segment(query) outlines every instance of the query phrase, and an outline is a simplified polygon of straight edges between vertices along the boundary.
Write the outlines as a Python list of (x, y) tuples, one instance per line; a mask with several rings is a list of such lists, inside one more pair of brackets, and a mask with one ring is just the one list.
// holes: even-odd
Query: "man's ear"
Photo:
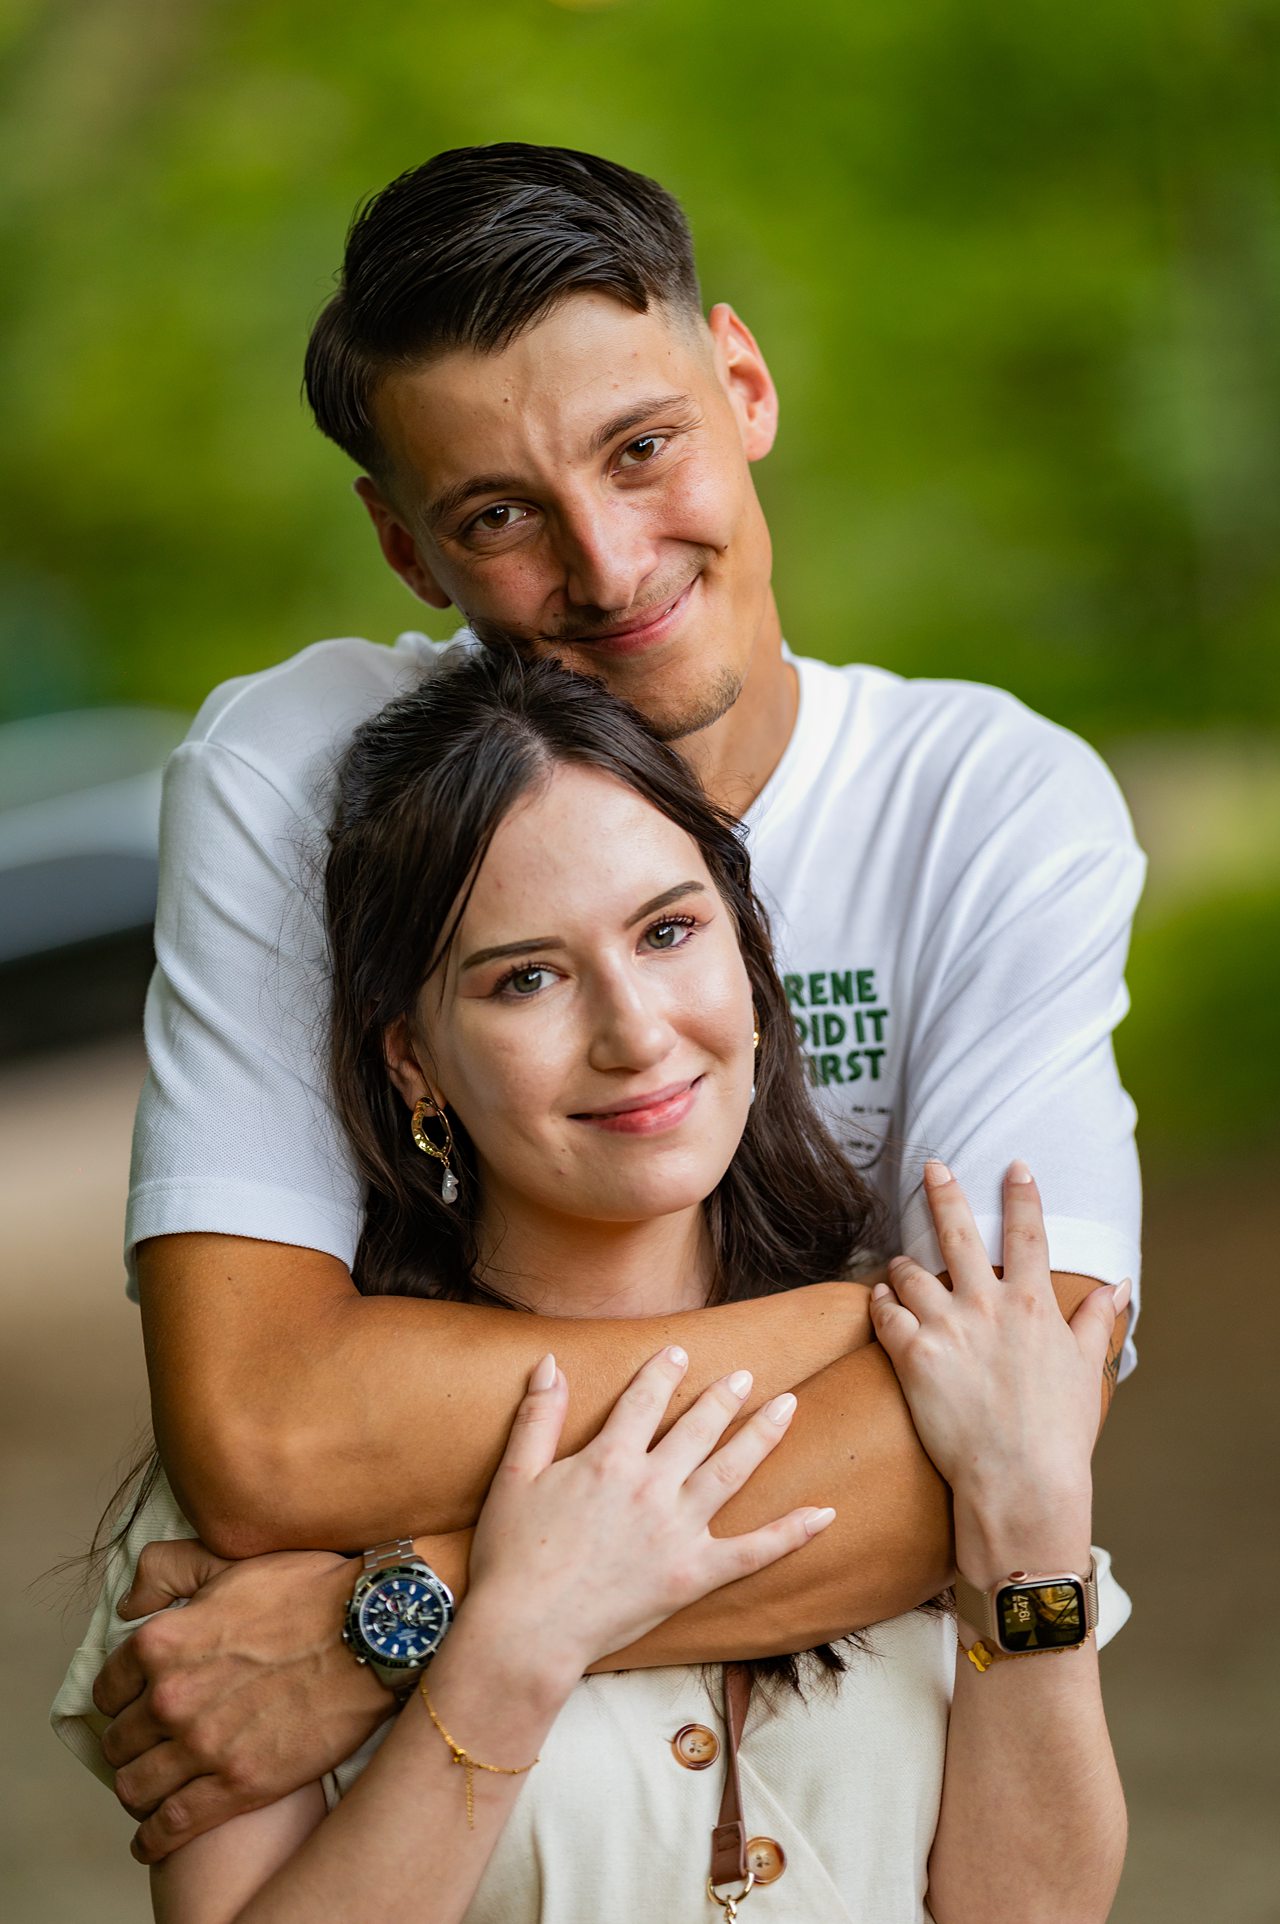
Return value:
[(391, 1081), (410, 1110), (424, 1097), (435, 1097), (419, 1064), (410, 1033), (407, 1015), (388, 1025), (383, 1035), (383, 1050)]
[(384, 558), (392, 569), (415, 596), (433, 608), (446, 609), (451, 605), (451, 596), (445, 592), (421, 560), (413, 536), (393, 507), (381, 494), (374, 480), (368, 476), (361, 476), (354, 483), (354, 490), (362, 501), (373, 523)]
[(768, 366), (750, 330), (727, 303), (717, 303), (711, 310), (707, 319), (718, 376), (739, 419), (747, 460), (760, 460), (772, 450), (778, 427), (778, 397)]

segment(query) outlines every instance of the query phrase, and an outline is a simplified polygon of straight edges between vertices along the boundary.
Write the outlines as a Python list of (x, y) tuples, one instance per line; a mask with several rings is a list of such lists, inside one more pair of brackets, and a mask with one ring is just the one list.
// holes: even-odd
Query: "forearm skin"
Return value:
[(477, 1516), (532, 1367), (552, 1348), (570, 1383), (570, 1407), (561, 1454), (574, 1451), (593, 1435), (636, 1368), (667, 1343), (683, 1343), (692, 1363), (671, 1410), (671, 1421), (711, 1382), (738, 1367), (752, 1370), (755, 1381), (746, 1412), (872, 1340), (865, 1285), (834, 1283), (716, 1308), (637, 1320), (578, 1320), (402, 1297), (361, 1297), (334, 1258), (221, 1236), (163, 1238), (141, 1247), (139, 1271), (156, 1437), (176, 1494), (210, 1548), (237, 1557), (283, 1548), (352, 1549), (393, 1536), (466, 1529)]
[[(737, 1367), (752, 1368), (756, 1379), (748, 1410), (783, 1389), (799, 1385), (800, 1407), (787, 1440), (722, 1514), (718, 1530), (744, 1530), (803, 1503), (833, 1504), (838, 1519), (800, 1554), (711, 1596), (611, 1662), (648, 1665), (795, 1651), (917, 1605), (950, 1582), (952, 1557), (948, 1494), (919, 1444), (891, 1367), (870, 1336), (866, 1285), (836, 1284), (646, 1321), (547, 1319), (514, 1312), (404, 1298), (362, 1298), (333, 1258), (221, 1237), (166, 1238), (142, 1247), (139, 1264), (157, 1436), (180, 1502), (212, 1549), (237, 1557), (285, 1547), (349, 1549), (409, 1533), (431, 1540), (441, 1573), (462, 1585), (467, 1530), (478, 1512), (518, 1401), (536, 1358), (553, 1347), (572, 1386), (563, 1452), (576, 1449), (595, 1431), (638, 1364), (668, 1341), (684, 1342), (692, 1362), (673, 1417), (709, 1382)], [(1068, 1315), (1092, 1282), (1061, 1277), (1058, 1297)]]

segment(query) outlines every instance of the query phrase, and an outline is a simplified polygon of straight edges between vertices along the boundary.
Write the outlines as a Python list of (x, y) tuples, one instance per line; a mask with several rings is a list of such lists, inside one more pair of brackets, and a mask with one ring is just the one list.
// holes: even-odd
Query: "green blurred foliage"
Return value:
[[(342, 457), (310, 425), (297, 392), (306, 330), (331, 288), (347, 220), (363, 196), (441, 147), (508, 137), (585, 146), (657, 175), (683, 198), (693, 223), (707, 299), (731, 299), (767, 348), (784, 398), (783, 435), (759, 478), (775, 535), (785, 632), (805, 652), (998, 682), (1096, 740), (1143, 731), (1280, 725), (1280, 202), (1274, 86), (1280, 19), (1274, 0), (1082, 0), (1066, 10), (1037, 0), (815, 0), (797, 10), (756, 0), (499, 0), (342, 8), (290, 0), (1, 0), (0, 353), (9, 452), (0, 472), (0, 716), (127, 699), (191, 708), (217, 679), (263, 665), (322, 635), (452, 627), (411, 600), (380, 563)], [(1264, 915), (1240, 903), (1140, 930), (1130, 1062), (1155, 1099), (1199, 1128), (1159, 1060), (1186, 1046), (1183, 990), (1220, 911), (1256, 957), (1276, 948)], [(1263, 1096), (1251, 1080), (1241, 1102), (1257, 1120)], [(1240, 1004), (1218, 960), (1215, 993)]]
[(698, 239), (707, 298), (732, 298), (771, 353), (784, 397), (784, 435), (760, 479), (776, 533), (787, 634), (807, 651), (999, 681), (1084, 730), (1280, 712), (1278, 193), (1275, 165), (1277, 11), (1260, 0), (1085, 0), (1068, 10), (996, 0), (819, 1), (800, 12), (754, 0), (647, 0), (583, 9), (534, 0), (343, 9), (255, 0), (6, 1), (0, 15), (6, 69), (0, 229), (5, 265), (0, 345), (9, 451), (0, 483), (5, 555), (3, 713), (134, 696), (191, 706), (211, 683), (333, 631), (388, 635), (425, 617), (380, 568), (338, 454), (320, 441), (297, 402), (302, 343), (339, 259), (345, 221), (361, 197), (441, 146), (510, 136), (596, 148), (660, 176), (686, 200)]
[(1272, 878), (1252, 890), (1184, 903), (1166, 917), (1139, 918), (1128, 973), (1133, 1008), (1117, 1034), (1117, 1056), (1140, 1115), (1139, 1137), (1146, 1159), (1157, 1166), (1171, 1161), (1236, 1153), (1248, 1159), (1280, 1133), (1276, 1088), (1280, 1054), (1280, 1008), (1276, 960), (1280, 953), (1280, 890)]

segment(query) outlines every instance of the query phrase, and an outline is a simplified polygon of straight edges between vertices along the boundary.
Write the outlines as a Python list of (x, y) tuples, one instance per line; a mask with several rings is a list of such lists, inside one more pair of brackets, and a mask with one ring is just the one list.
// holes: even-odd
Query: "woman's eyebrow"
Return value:
[[(460, 964), (460, 973), (491, 961), (537, 952), (561, 949), (565, 946), (563, 939), (552, 935), (536, 937), (484, 948), (473, 953)], [(642, 905), (625, 925), (630, 928), (655, 912), (692, 893), (706, 893), (705, 885), (693, 879), (675, 885)]]
[(485, 948), (475, 952), (460, 964), (460, 973), (490, 961), (527, 953), (534, 950), (542, 951), (563, 948), (563, 939), (553, 936), (543, 936)]
[(695, 880), (688, 880), (677, 885), (645, 903), (629, 920), (626, 926), (631, 927), (653, 913), (692, 893), (706, 893), (705, 885)]

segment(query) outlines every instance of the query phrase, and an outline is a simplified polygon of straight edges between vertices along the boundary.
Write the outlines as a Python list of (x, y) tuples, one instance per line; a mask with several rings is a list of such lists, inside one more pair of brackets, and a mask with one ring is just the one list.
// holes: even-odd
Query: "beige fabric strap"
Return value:
[(712, 1831), (710, 1877), (711, 1886), (732, 1885), (750, 1888), (746, 1857), (746, 1828), (742, 1812), (738, 1752), (752, 1689), (752, 1674), (744, 1664), (730, 1663), (723, 1666), (725, 1728), (726, 1734), (726, 1772), (718, 1821)]

